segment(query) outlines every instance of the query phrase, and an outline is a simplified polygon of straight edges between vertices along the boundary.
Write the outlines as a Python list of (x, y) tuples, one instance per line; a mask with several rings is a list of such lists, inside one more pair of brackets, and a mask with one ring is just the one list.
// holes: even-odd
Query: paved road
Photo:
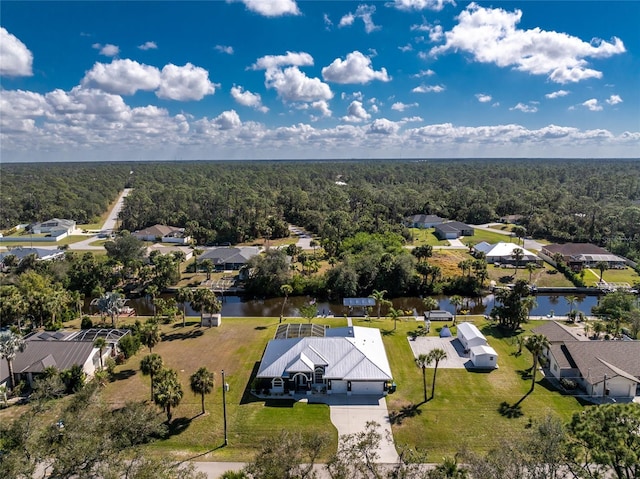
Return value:
[(125, 188), (114, 206), (111, 211), (107, 219), (102, 227), (103, 232), (106, 230), (111, 231), (115, 229), (119, 213), (122, 209), (124, 201), (124, 198), (128, 196), (132, 190), (132, 188)]
[[(512, 237), (511, 232), (501, 230), (492, 228), (488, 225), (496, 223), (489, 223), (491, 224), (474, 225), (470, 225), (475, 228), (488, 231), (504, 235), (505, 236)], [(528, 239), (524, 238), (524, 248), (530, 251), (540, 251), (544, 245), (532, 239)]]

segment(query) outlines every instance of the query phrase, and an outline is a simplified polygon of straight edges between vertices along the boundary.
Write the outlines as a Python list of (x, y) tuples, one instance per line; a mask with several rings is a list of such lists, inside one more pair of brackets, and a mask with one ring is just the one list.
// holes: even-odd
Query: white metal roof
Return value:
[(535, 254), (514, 243), (500, 242), (492, 246), (490, 250), (485, 252), (486, 258), (491, 258), (496, 257), (512, 259), (513, 251), (517, 248), (522, 250), (523, 254), (523, 258), (534, 257), (535, 259), (536, 255)]
[(325, 378), (351, 380), (392, 380), (390, 368), (380, 333), (378, 329), (362, 327), (328, 328), (326, 337), (308, 337), (271, 340), (268, 344), (262, 359), (257, 378), (290, 377), (296, 372), (311, 372), (315, 366), (325, 366)]
[(475, 338), (480, 338), (486, 341), (485, 337), (473, 323), (464, 322), (457, 325), (457, 329), (458, 335), (462, 335), (468, 340)]
[(497, 352), (491, 347), (487, 345), (478, 345), (480, 346), (475, 346), (469, 349), (475, 357), (485, 355), (498, 356)]

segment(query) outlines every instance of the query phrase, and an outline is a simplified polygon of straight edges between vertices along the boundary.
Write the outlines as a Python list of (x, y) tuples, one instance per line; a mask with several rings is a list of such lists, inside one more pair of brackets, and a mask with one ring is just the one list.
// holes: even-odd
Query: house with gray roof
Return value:
[(318, 336), (319, 332), (306, 337), (282, 337), (270, 340), (266, 348), (256, 377), (272, 393), (280, 393), (300, 391), (319, 391), (328, 394), (385, 394), (392, 377), (390, 367), (379, 330), (375, 328), (349, 326), (342, 328), (325, 328), (324, 335)]
[(198, 264), (207, 259), (212, 261), (216, 271), (235, 270), (240, 270), (252, 258), (260, 253), (259, 247), (215, 247), (206, 249), (198, 258)]
[(131, 235), (143, 241), (147, 241), (178, 244), (189, 244), (191, 241), (191, 237), (185, 234), (185, 229), (179, 227), (157, 224), (147, 228), (133, 232)]
[(474, 229), (470, 226), (461, 222), (457, 221), (449, 221), (444, 223), (436, 225), (434, 233), (440, 240), (449, 239), (455, 239), (462, 236), (474, 236)]
[(64, 251), (57, 249), (40, 248), (22, 247), (15, 247), (6, 251), (0, 252), (0, 262), (3, 262), (7, 256), (14, 256), (19, 262), (30, 255), (35, 255), (36, 260), (42, 261), (58, 259), (64, 257), (65, 253)]
[(605, 249), (596, 245), (588, 243), (566, 243), (562, 244), (551, 244), (543, 246), (541, 252), (549, 257), (553, 259), (557, 255), (561, 255), (564, 262), (574, 271), (579, 271), (585, 268), (594, 268), (599, 262), (603, 262), (607, 264), (609, 269), (624, 269), (626, 265), (625, 259), (611, 253)]
[(534, 329), (533, 333), (546, 335), (551, 347), (543, 352), (548, 361), (546, 368), (553, 377), (559, 380), (563, 378), (575, 381), (583, 394), (598, 402), (608, 397), (628, 400), (640, 395), (640, 341), (600, 340), (590, 340), (576, 336), (568, 329), (555, 322), (545, 322), (545, 324)]
[[(94, 346), (95, 339), (101, 337), (105, 339), (107, 346), (102, 353), (103, 361), (117, 351), (117, 344), (124, 335), (129, 334), (129, 330), (119, 329), (103, 329), (93, 328), (88, 330), (74, 331), (41, 331), (35, 332), (25, 337), (26, 347), (24, 351), (17, 354), (13, 362), (13, 370), (16, 382), (23, 380), (31, 386), (34, 379), (48, 367), (54, 367), (60, 371), (68, 369), (75, 365), (81, 366), (87, 377), (92, 377), (100, 367), (100, 350)], [(8, 367), (4, 359), (0, 364), (0, 385), (7, 384), (9, 376)]]
[(63, 231), (67, 233), (67, 234), (71, 234), (76, 227), (76, 222), (72, 220), (66, 219), (55, 218), (39, 223), (32, 224), (29, 229), (35, 234), (49, 233), (55, 236), (59, 236), (53, 233)]
[(435, 215), (417, 214), (405, 218), (405, 224), (407, 227), (420, 228), (432, 228), (448, 220)]

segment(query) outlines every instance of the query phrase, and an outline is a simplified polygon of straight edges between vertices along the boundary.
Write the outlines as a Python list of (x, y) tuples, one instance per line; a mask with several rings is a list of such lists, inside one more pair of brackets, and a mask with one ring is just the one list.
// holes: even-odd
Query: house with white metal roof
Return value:
[(328, 394), (384, 394), (392, 378), (390, 367), (379, 329), (351, 326), (342, 328), (326, 328), (324, 336), (294, 337), (278, 337), (269, 342), (265, 351), (256, 377), (262, 384), (264, 388), (275, 394), (299, 391), (319, 391)]
[(493, 369), (497, 367), (497, 362), (498, 354), (493, 348), (489, 346), (486, 338), (474, 324), (468, 322), (464, 322), (457, 325), (457, 337), (466, 352), (468, 352), (472, 363), (475, 368), (489, 369)]
[(543, 261), (534, 253), (514, 243), (501, 242), (494, 244), (490, 244), (485, 242), (481, 242), (474, 246), (474, 252), (479, 253), (479, 252), (483, 253), (487, 263), (494, 263), (516, 265), (516, 261), (514, 255), (514, 250), (519, 249), (522, 251), (522, 257), (518, 262), (518, 266), (522, 266), (528, 263), (542, 264)]

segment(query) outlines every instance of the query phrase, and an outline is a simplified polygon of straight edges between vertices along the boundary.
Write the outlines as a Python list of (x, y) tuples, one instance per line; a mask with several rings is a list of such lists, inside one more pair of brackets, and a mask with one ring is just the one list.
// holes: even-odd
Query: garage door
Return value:
[(346, 393), (347, 391), (347, 381), (332, 380), (331, 386), (332, 388), (332, 393)]
[(383, 394), (383, 382), (358, 382), (352, 381), (352, 394)]

